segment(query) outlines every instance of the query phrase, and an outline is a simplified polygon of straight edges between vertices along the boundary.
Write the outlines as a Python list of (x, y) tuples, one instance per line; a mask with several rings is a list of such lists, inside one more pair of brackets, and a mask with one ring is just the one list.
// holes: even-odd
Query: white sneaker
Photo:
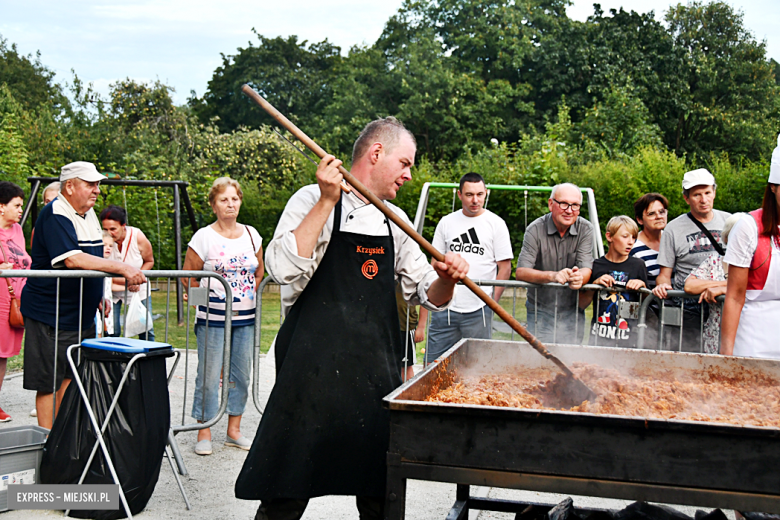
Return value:
[(29, 416), (32, 417), (37, 417), (37, 410), (38, 409), (34, 408), (30, 411)]

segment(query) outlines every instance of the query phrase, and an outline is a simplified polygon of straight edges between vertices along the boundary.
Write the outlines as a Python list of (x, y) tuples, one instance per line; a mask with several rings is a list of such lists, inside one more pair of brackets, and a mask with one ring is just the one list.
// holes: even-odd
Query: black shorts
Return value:
[[(68, 347), (79, 342), (79, 332), (59, 330), (57, 355), (56, 382), (54, 375), (55, 341), (55, 329), (46, 324), (25, 316), (24, 363), (23, 388), (42, 393), (52, 393), (53, 389), (59, 389), (64, 378), (73, 379), (73, 373), (67, 360), (66, 353)], [(83, 339), (95, 337), (95, 328), (94, 323), (89, 329), (82, 331), (80, 337)]]

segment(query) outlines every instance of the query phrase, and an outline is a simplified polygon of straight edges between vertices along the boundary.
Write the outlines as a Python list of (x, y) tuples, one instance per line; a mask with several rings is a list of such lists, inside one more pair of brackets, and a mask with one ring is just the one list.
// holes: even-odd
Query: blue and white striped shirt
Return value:
[(629, 255), (641, 259), (645, 263), (647, 270), (647, 278), (648, 280), (647, 287), (653, 289), (656, 285), (656, 279), (660, 271), (660, 266), (658, 263), (658, 251), (652, 249), (642, 242), (641, 240), (637, 239)]

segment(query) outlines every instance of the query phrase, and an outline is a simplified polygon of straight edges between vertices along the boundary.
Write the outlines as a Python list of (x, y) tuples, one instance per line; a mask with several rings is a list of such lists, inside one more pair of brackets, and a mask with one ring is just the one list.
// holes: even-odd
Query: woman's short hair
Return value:
[(668, 209), (669, 204), (667, 198), (661, 194), (657, 193), (647, 193), (641, 197), (634, 203), (635, 217), (638, 220), (643, 219), (645, 210), (654, 202), (657, 201), (661, 203), (664, 209)]
[(234, 187), (240, 200), (243, 200), (243, 194), (239, 182), (229, 177), (220, 177), (215, 179), (208, 194), (208, 202), (212, 207), (217, 197), (229, 187)]
[(734, 226), (742, 217), (746, 216), (746, 214), (738, 212), (733, 214), (729, 217), (725, 221), (721, 234), (721, 238), (724, 243), (727, 243), (728, 237)]
[(58, 181), (56, 181), (51, 183), (45, 187), (42, 193), (42, 197), (45, 201), (46, 195), (46, 193), (50, 191), (54, 191), (57, 193), (59, 193), (61, 187), (61, 183)]
[(114, 204), (108, 206), (102, 210), (99, 217), (101, 222), (104, 220), (113, 220), (117, 222), (121, 225), (125, 225), (127, 221), (127, 214), (126, 209), (122, 207)]
[(21, 187), (12, 182), (8, 181), (0, 181), (0, 204), (8, 204), (13, 199), (17, 197), (24, 199), (24, 192)]
[(627, 216), (623, 215), (611, 217), (607, 224), (605, 231), (613, 236), (616, 234), (621, 227), (625, 226), (635, 239), (639, 232), (638, 226), (634, 220)]

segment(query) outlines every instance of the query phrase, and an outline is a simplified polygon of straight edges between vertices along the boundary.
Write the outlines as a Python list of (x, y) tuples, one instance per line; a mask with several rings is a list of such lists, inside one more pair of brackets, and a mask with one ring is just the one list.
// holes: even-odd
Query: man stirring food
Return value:
[[(342, 195), (340, 161), (327, 154), (317, 166), (317, 185), (306, 186), (290, 198), (265, 255), (268, 273), (283, 286), (282, 303), (286, 318), (275, 340), (277, 378), (250, 451), (235, 485), (237, 498), (262, 501), (255, 519), (274, 520), (301, 518), (310, 498), (327, 495), (355, 495), (361, 520), (383, 517), (389, 423), (387, 411), (382, 408), (382, 398), (402, 383), (401, 362), (405, 347), (398, 327), (394, 283), (398, 276), (405, 300), (437, 312), (449, 306), (456, 283), (466, 276), (469, 264), (457, 254), (448, 252), (443, 262), (428, 263), (419, 246), (355, 191)], [(410, 180), (416, 151), (415, 138), (397, 119), (390, 117), (369, 123), (354, 143), (351, 174), (383, 201), (393, 200), (403, 184)], [(387, 207), (409, 222), (402, 210), (388, 203)]]

